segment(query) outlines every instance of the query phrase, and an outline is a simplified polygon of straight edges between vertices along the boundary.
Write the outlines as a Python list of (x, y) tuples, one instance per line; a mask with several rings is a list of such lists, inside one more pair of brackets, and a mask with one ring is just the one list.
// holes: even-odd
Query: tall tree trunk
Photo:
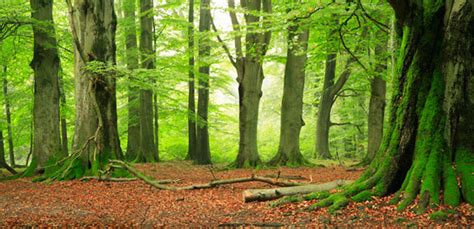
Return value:
[(159, 110), (158, 97), (155, 93), (153, 96), (153, 100), (154, 110), (153, 108), (154, 116), (154, 143), (156, 147), (156, 149), (159, 155)]
[(257, 141), (257, 135), (259, 104), (262, 93), (262, 83), (264, 78), (263, 67), (263, 58), (267, 51), (271, 36), (268, 23), (268, 15), (262, 18), (254, 13), (260, 11), (266, 14), (271, 13), (272, 8), (272, 4), (271, 0), (249, 0), (240, 2), (246, 10), (245, 18), (246, 24), (254, 26), (260, 22), (259, 28), (250, 28), (249, 30), (257, 29), (264, 30), (263, 32), (255, 31), (247, 31), (245, 37), (246, 53), (244, 58), (241, 54), (241, 49), (237, 51), (237, 65), (242, 65), (237, 67), (239, 88), (239, 130), (240, 134), (239, 147), (237, 158), (235, 162), (235, 167), (255, 166), (261, 163), (258, 152)]
[(9, 148), (9, 155), (10, 165), (11, 167), (15, 167), (14, 147), (13, 142), (13, 138), (12, 127), (11, 118), (10, 105), (8, 91), (7, 67), (7, 66), (3, 65), (3, 82), (2, 80), (3, 87), (3, 93), (4, 97), (5, 109), (7, 125), (7, 131), (8, 135), (7, 140)]
[(211, 23), (210, 4), (210, 0), (201, 0), (200, 9), (199, 31), (201, 34), (199, 41), (199, 73), (198, 104), (197, 121), (198, 119), (197, 132), (197, 149), (195, 161), (199, 164), (211, 164), (210, 148), (209, 144), (208, 121), (209, 88), (209, 81), (210, 65), (207, 63), (210, 56), (211, 47), (210, 44), (210, 39), (207, 33), (209, 32)]
[(195, 87), (194, 66), (195, 62), (194, 57), (194, 0), (189, 0), (188, 13), (188, 53), (189, 57), (188, 61), (189, 69), (188, 92), (188, 152), (186, 158), (192, 160), (196, 159), (197, 146), (196, 126), (195, 101)]
[(63, 71), (60, 69), (59, 77), (60, 103), (60, 115), (61, 121), (60, 119), (61, 131), (61, 144), (62, 152), (64, 156), (68, 156), (69, 149), (68, 148), (68, 143), (67, 124), (67, 120), (65, 115), (66, 103), (66, 97), (64, 85)]
[(397, 72), (398, 76), (394, 86), (395, 91), (392, 100), (388, 131), (384, 136), (382, 145), (373, 162), (358, 180), (343, 191), (319, 203), (323, 206), (333, 204), (332, 211), (348, 203), (348, 196), (357, 201), (367, 200), (373, 195), (381, 196), (396, 192), (393, 203), (399, 203), (399, 209), (405, 209), (419, 194), (418, 210), (423, 211), (427, 206), (434, 207), (441, 203), (440, 191), (443, 190), (443, 203), (449, 205), (458, 205), (461, 200), (474, 205), (474, 145), (472, 138), (474, 123), (470, 120), (474, 115), (474, 80), (472, 76), (474, 69), (472, 52), (465, 51), (474, 49), (473, 41), (474, 33), (472, 26), (474, 22), (474, 2), (462, 0), (429, 2), (389, 0), (395, 10), (399, 26), (402, 26), (402, 39)]
[(33, 24), (34, 42), (34, 55), (30, 65), (34, 71), (34, 110), (33, 117), (34, 121), (33, 152), (33, 161), (36, 162), (38, 167), (45, 167), (47, 162), (52, 159), (59, 159), (64, 157), (61, 150), (60, 117), (59, 81), (58, 76), (60, 64), (60, 60), (58, 54), (52, 13), (53, 5), (53, 1), (39, 0), (31, 0), (32, 18), (39, 22)]
[(300, 131), (304, 124), (302, 113), (303, 111), (303, 102), (305, 75), (305, 67), (306, 63), (309, 32), (308, 30), (301, 31), (298, 25), (288, 27), (288, 42), (287, 59), (285, 69), (284, 83), (281, 113), (281, 121), (280, 140), (278, 152), (275, 156), (269, 163), (275, 165), (299, 165), (306, 162), (300, 151), (299, 142)]
[(361, 164), (368, 165), (374, 159), (376, 154), (380, 147), (382, 140), (383, 136), (384, 116), (385, 112), (386, 94), (386, 81), (382, 77), (387, 71), (387, 60), (385, 57), (386, 48), (383, 47), (383, 42), (375, 47), (375, 58), (376, 62), (375, 71), (376, 75), (370, 80), (370, 84), (371, 90), (369, 105), (368, 122), (368, 144), (367, 153)]
[[(139, 89), (131, 83), (131, 84), (128, 88), (128, 109), (127, 148), (126, 157), (128, 160), (132, 160), (136, 159), (140, 150), (140, 121), (139, 93)], [(135, 14), (136, 10), (136, 0), (124, 0), (123, 3), (124, 20), (125, 34), (126, 56), (127, 69), (133, 72), (133, 71), (139, 67), (139, 52), (137, 43), (136, 26), (136, 18)], [(129, 78), (132, 83), (133, 81), (133, 73)]]
[(104, 170), (109, 158), (123, 159), (117, 129), (116, 86), (114, 68), (116, 61), (116, 49), (115, 42), (116, 20), (113, 0), (76, 0), (74, 6), (67, 0), (68, 5), (71, 15), (71, 26), (75, 48), (75, 92), (76, 110), (75, 131), (71, 155), (56, 166), (46, 168), (45, 174), (49, 174), (47, 178), (60, 180), (67, 179), (74, 179), (86, 175), (98, 176), (100, 170)]
[[(149, 89), (140, 89), (140, 96), (140, 154), (138, 157), (138, 162), (155, 162), (159, 160), (157, 148), (154, 143), (153, 102), (153, 92)], [(144, 69), (154, 69), (153, 29), (153, 0), (140, 0), (140, 26), (141, 30), (140, 37), (141, 64)], [(150, 80), (146, 79), (144, 80), (148, 82)]]
[[(316, 131), (315, 152), (315, 156), (324, 159), (328, 159), (332, 158), (329, 148), (329, 132), (330, 128), (333, 124), (330, 120), (332, 108), (342, 89), (352, 73), (351, 66), (357, 59), (351, 55), (346, 61), (343, 71), (341, 72), (336, 80), (335, 76), (336, 64), (336, 51), (329, 49), (326, 61), (325, 76), (323, 88), (323, 94), (322, 92), (318, 112), (318, 117)], [(362, 28), (361, 39), (364, 39), (367, 35), (367, 28)], [(361, 45), (356, 45), (355, 53), (359, 52), (362, 47)], [(335, 31), (330, 32), (329, 37), (330, 38)]]
[(333, 101), (331, 90), (334, 84), (336, 69), (336, 59), (337, 55), (334, 51), (334, 53), (329, 53), (326, 58), (325, 74), (324, 79), (323, 89), (318, 110), (318, 114), (316, 132), (316, 144), (315, 149), (316, 154), (315, 157), (319, 157), (323, 159), (330, 159), (331, 155), (329, 151), (329, 139), (330, 117)]
[[(368, 125), (368, 145), (367, 152), (366, 156), (363, 161), (363, 164), (369, 164), (374, 158), (376, 154), (380, 147), (383, 135), (384, 114), (385, 110), (386, 90), (386, 82), (384, 79), (377, 77), (372, 78), (370, 83), (371, 91), (369, 104)], [(384, 68), (379, 70), (384, 71)]]

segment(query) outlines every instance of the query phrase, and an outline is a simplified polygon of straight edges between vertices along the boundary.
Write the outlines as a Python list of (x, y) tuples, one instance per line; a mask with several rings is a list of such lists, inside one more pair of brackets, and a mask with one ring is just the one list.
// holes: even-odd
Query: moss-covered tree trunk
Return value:
[[(349, 197), (357, 201), (369, 199), (373, 195), (385, 195), (396, 192), (393, 202), (399, 204), (399, 209), (404, 209), (419, 195), (418, 209), (422, 210), (429, 206), (435, 206), (439, 204), (456, 205), (462, 200), (474, 205), (474, 145), (472, 138), (474, 123), (471, 119), (474, 114), (474, 80), (472, 76), (474, 70), (472, 53), (465, 50), (473, 50), (473, 41), (474, 5), (472, 1), (458, 0), (445, 2), (446, 1), (390, 1), (396, 13), (398, 23), (401, 27), (402, 35), (400, 54), (397, 64), (397, 80), (394, 84), (394, 94), (392, 98), (389, 126), (380, 150), (375, 159), (361, 177), (353, 184), (317, 204), (319, 206), (327, 206), (332, 204), (332, 211), (348, 203)], [(441, 189), (444, 195), (441, 201)]]
[[(153, 103), (153, 91), (150, 89), (140, 89), (140, 103), (139, 107), (140, 123), (140, 152), (137, 161), (142, 162), (155, 162), (159, 160), (157, 147), (156, 147), (154, 142)], [(154, 62), (153, 37), (153, 0), (140, 0), (140, 26), (141, 30), (140, 37), (141, 64), (144, 69), (155, 69)], [(150, 77), (146, 76), (145, 81), (149, 81), (151, 83)]]
[(201, 34), (199, 38), (199, 74), (198, 104), (197, 115), (198, 117), (196, 137), (197, 137), (196, 152), (195, 162), (199, 164), (211, 164), (210, 147), (209, 143), (208, 122), (209, 91), (209, 81), (210, 67), (209, 60), (211, 48), (210, 44), (209, 33), (211, 22), (210, 0), (201, 0), (200, 7), (199, 31)]
[(116, 20), (113, 0), (76, 0), (74, 6), (67, 0), (72, 15), (71, 26), (75, 47), (75, 93), (76, 109), (75, 132), (73, 141), (72, 152), (67, 158), (47, 167), (43, 177), (57, 180), (78, 178), (85, 175), (99, 176), (99, 170), (103, 170), (110, 158), (122, 158), (117, 128), (117, 123), (115, 75), (114, 67), (116, 62), (116, 47), (115, 42)]
[(285, 69), (283, 93), (281, 113), (281, 119), (280, 140), (277, 154), (271, 159), (269, 163), (275, 165), (298, 165), (306, 163), (300, 151), (299, 142), (300, 132), (304, 124), (302, 113), (303, 113), (303, 100), (305, 76), (305, 68), (307, 56), (307, 51), (309, 32), (308, 30), (301, 30), (299, 25), (288, 27), (288, 42), (287, 59)]
[(37, 166), (43, 168), (49, 160), (54, 158), (59, 159), (64, 157), (61, 150), (59, 90), (59, 81), (58, 76), (60, 64), (55, 35), (54, 25), (52, 13), (53, 7), (53, 1), (39, 0), (30, 0), (32, 16), (36, 23), (33, 23), (34, 45), (34, 55), (30, 65), (34, 71), (34, 94), (33, 123), (34, 127), (33, 146), (33, 160)]

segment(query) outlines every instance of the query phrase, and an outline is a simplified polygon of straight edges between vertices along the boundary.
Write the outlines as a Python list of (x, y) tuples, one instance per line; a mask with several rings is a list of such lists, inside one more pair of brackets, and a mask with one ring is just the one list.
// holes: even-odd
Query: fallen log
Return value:
[(247, 203), (247, 202), (258, 201), (264, 201), (276, 199), (281, 197), (286, 196), (301, 194), (306, 194), (314, 192), (325, 191), (331, 190), (341, 186), (349, 184), (353, 182), (349, 180), (336, 180), (331, 182), (320, 184), (310, 184), (291, 187), (286, 187), (266, 189), (249, 189), (243, 191), (243, 201)]
[(112, 167), (116, 167), (124, 169), (128, 171), (137, 178), (142, 180), (146, 183), (156, 188), (164, 190), (187, 190), (202, 189), (211, 188), (222, 185), (238, 183), (249, 182), (260, 182), (267, 183), (272, 185), (285, 187), (292, 186), (297, 186), (306, 185), (307, 183), (294, 182), (278, 179), (273, 179), (265, 177), (255, 175), (251, 175), (250, 177), (237, 178), (225, 179), (214, 180), (207, 183), (199, 184), (194, 184), (187, 186), (183, 186), (179, 187), (166, 185), (162, 184), (158, 181), (148, 177), (131, 166), (125, 162), (117, 160), (111, 160), (110, 162)]

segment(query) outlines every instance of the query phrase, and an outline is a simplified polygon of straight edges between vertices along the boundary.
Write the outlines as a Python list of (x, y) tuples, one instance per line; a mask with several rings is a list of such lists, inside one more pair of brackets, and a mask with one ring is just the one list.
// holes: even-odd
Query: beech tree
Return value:
[(208, 33), (210, 30), (211, 21), (210, 0), (201, 0), (200, 9), (199, 31), (201, 34), (199, 41), (199, 75), (198, 80), (199, 84), (198, 93), (197, 125), (196, 140), (197, 138), (195, 161), (199, 164), (211, 164), (210, 148), (209, 144), (208, 121), (209, 91), (209, 79), (210, 67), (209, 60), (211, 48)]
[(76, 110), (75, 131), (71, 155), (46, 168), (43, 178), (62, 180), (78, 178), (85, 175), (99, 176), (99, 170), (103, 170), (111, 158), (123, 158), (118, 137), (117, 124), (115, 77), (116, 47), (115, 43), (116, 17), (112, 0), (76, 0), (74, 5), (68, 0), (71, 26), (75, 48), (75, 92)]
[(33, 163), (36, 163), (39, 168), (45, 167), (47, 162), (51, 160), (58, 160), (65, 156), (61, 150), (60, 119), (60, 101), (59, 80), (58, 76), (60, 65), (60, 61), (57, 50), (54, 25), (52, 14), (53, 5), (53, 1), (37, 0), (31, 0), (32, 18), (35, 20), (33, 24), (34, 44), (34, 56), (30, 65), (34, 71), (34, 101), (33, 122), (34, 126), (33, 143)]
[(280, 141), (278, 151), (274, 158), (269, 163), (274, 165), (278, 164), (283, 165), (287, 164), (292, 165), (299, 165), (306, 162), (300, 151), (299, 142), (301, 128), (305, 125), (302, 115), (303, 111), (303, 100), (305, 76), (305, 68), (307, 56), (307, 51), (309, 32), (308, 28), (301, 28), (304, 20), (295, 19), (289, 21), (288, 33), (288, 37), (287, 41), (288, 45), (284, 79), (283, 95), (281, 111), (281, 120)]
[[(446, 205), (457, 206), (461, 200), (474, 205), (474, 144), (471, 138), (474, 130), (474, 123), (470, 120), (474, 113), (474, 80), (472, 76), (474, 69), (472, 52), (465, 51), (473, 49), (473, 35), (472, 25), (474, 21), (474, 2), (461, 0), (448, 1), (440, 0), (423, 2), (407, 0), (397, 1), (388, 1), (395, 11), (401, 39), (400, 51), (397, 63), (397, 76), (394, 86), (388, 130), (384, 136), (382, 145), (374, 160), (358, 180), (341, 191), (317, 203), (315, 207), (332, 205), (329, 210), (335, 210), (347, 204), (350, 198), (355, 201), (363, 201), (375, 196), (380, 196), (395, 193), (392, 203), (398, 203), (398, 209), (404, 209), (418, 197), (417, 207), (421, 212), (427, 207), (433, 207), (442, 203)], [(444, 193), (442, 200), (440, 192)]]
[[(154, 125), (153, 120), (154, 116), (153, 111), (153, 90), (145, 88), (140, 90), (140, 103), (139, 107), (140, 121), (140, 152), (138, 156), (138, 161), (143, 162), (155, 162), (159, 160), (158, 149), (154, 141)], [(153, 37), (153, 0), (140, 0), (140, 42), (141, 62), (142, 68), (149, 69), (155, 69), (154, 62)], [(150, 81), (147, 75), (145, 81)]]
[(13, 135), (11, 118), (10, 103), (8, 89), (7, 68), (6, 64), (3, 67), (2, 82), (2, 86), (4, 99), (5, 111), (6, 120), (7, 128), (7, 142), (8, 142), (10, 166), (15, 168), (15, 157), (13, 141)]
[(188, 61), (189, 71), (188, 90), (188, 150), (186, 158), (189, 159), (194, 160), (196, 159), (197, 145), (196, 129), (195, 98), (195, 78), (194, 73), (195, 69), (194, 46), (194, 0), (188, 0), (188, 24)]
[[(127, 144), (126, 158), (129, 160), (133, 160), (137, 158), (140, 148), (140, 124), (139, 120), (140, 116), (139, 104), (139, 94), (140, 92), (135, 85), (131, 84), (128, 88), (128, 111)], [(122, 2), (123, 6), (125, 34), (126, 56), (127, 69), (131, 71), (136, 70), (139, 66), (139, 54), (137, 42), (136, 27), (136, 0), (125, 0)], [(133, 73), (129, 78), (133, 81)]]
[[(271, 32), (269, 29), (269, 15), (272, 10), (272, 4), (271, 0), (243, 0), (239, 2), (244, 11), (245, 27), (240, 24), (238, 19), (234, 0), (228, 0), (228, 8), (235, 35), (234, 39), (235, 49), (235, 58), (230, 52), (221, 39), (219, 39), (237, 73), (237, 81), (239, 85), (239, 148), (237, 157), (234, 164), (236, 167), (255, 166), (261, 163), (257, 145), (257, 136), (258, 116), (260, 99), (262, 95), (262, 85), (264, 77), (263, 66), (263, 60), (268, 48), (271, 36)], [(241, 31), (241, 27), (245, 28), (245, 53), (243, 48)], [(263, 16), (258, 15), (263, 13)]]

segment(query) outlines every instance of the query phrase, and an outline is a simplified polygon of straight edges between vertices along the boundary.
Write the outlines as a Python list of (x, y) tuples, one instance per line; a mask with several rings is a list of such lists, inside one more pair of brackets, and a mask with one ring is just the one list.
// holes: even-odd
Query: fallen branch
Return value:
[(267, 189), (250, 189), (243, 191), (243, 198), (244, 202), (260, 201), (264, 201), (276, 199), (285, 196), (301, 194), (306, 194), (314, 192), (326, 191), (334, 189), (338, 187), (352, 183), (354, 181), (344, 180), (336, 180), (331, 182), (320, 184), (310, 184), (292, 187), (288, 187)]
[(249, 182), (254, 182), (254, 181), (266, 183), (273, 185), (286, 187), (291, 186), (300, 186), (308, 184), (306, 183), (291, 182), (284, 180), (277, 180), (265, 177), (254, 175), (249, 176), (251, 177), (236, 178), (226, 179), (214, 180), (208, 183), (198, 184), (194, 184), (187, 186), (178, 187), (165, 185), (160, 183), (158, 181), (148, 177), (123, 161), (115, 160), (111, 160), (111, 167), (119, 167), (124, 169), (128, 171), (133, 175), (139, 179), (156, 188), (164, 190), (186, 190), (203, 189), (216, 187), (222, 185), (238, 183)]
[[(105, 177), (87, 176), (86, 177), (82, 177), (80, 180), (82, 181), (95, 180), (109, 182), (126, 182), (138, 180), (138, 178), (123, 178)], [(160, 184), (164, 184), (177, 183), (181, 180), (177, 180), (165, 179), (163, 180), (157, 180), (154, 182), (156, 182)]]
[(264, 175), (264, 177), (272, 178), (281, 179), (281, 178), (289, 180), (309, 180), (308, 178), (298, 175), (280, 175), (276, 174), (278, 175), (272, 174), (274, 175)]

